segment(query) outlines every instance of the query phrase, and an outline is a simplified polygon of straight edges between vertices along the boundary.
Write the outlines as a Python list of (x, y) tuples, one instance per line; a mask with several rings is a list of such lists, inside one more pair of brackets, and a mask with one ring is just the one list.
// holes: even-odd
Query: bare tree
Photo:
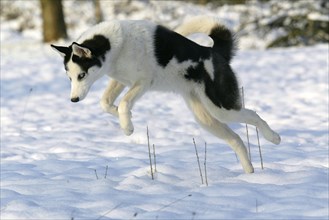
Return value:
[(66, 25), (64, 19), (64, 17), (62, 5), (62, 1), (60, 0), (40, 0), (42, 13), (43, 27), (43, 40), (44, 42), (48, 42), (60, 39), (61, 38), (67, 38)]
[(100, 3), (100, 0), (93, 0), (94, 9), (95, 13), (95, 17), (96, 23), (99, 23), (103, 21), (103, 16)]

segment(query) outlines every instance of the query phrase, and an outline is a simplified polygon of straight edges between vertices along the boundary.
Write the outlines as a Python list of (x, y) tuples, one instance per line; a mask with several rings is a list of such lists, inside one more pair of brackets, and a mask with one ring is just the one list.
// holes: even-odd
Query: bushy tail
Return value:
[(226, 59), (229, 64), (235, 53), (236, 47), (236, 40), (234, 36), (229, 29), (224, 26), (225, 25), (220, 24), (219, 20), (213, 17), (207, 16), (198, 16), (189, 20), (178, 27), (177, 27), (175, 31), (183, 36), (187, 36), (194, 33), (203, 33), (208, 35), (214, 42), (213, 48), (215, 52), (219, 54)]

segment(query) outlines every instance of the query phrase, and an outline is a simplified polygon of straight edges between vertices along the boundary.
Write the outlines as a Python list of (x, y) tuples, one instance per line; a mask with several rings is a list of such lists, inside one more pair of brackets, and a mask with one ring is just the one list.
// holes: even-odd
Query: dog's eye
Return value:
[(80, 73), (78, 76), (78, 80), (82, 80), (86, 75), (86, 73), (82, 72), (84, 73)]

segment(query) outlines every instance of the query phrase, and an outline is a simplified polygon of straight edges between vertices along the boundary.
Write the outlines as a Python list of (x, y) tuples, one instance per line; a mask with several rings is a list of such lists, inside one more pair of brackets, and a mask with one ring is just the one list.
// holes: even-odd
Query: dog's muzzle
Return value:
[(76, 98), (71, 98), (71, 102), (78, 102), (79, 101), (79, 97), (74, 97)]

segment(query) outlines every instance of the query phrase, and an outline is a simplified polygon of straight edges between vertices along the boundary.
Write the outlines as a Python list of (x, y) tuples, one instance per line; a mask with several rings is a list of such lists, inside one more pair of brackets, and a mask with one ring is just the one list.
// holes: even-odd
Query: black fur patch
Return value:
[(224, 57), (229, 64), (231, 60), (235, 53), (236, 49), (236, 37), (232, 34), (230, 30), (223, 26), (218, 25), (213, 27), (209, 36), (213, 39), (214, 43), (213, 49), (223, 57)]
[(111, 49), (110, 43), (108, 39), (105, 37), (101, 35), (96, 35), (91, 39), (85, 40), (83, 43), (79, 44), (74, 42), (73, 44), (68, 47), (65, 53), (64, 62), (65, 69), (67, 70), (67, 64), (70, 60), (72, 53), (72, 45), (75, 44), (89, 49), (92, 53), (92, 58), (80, 57), (79, 57), (75, 55), (72, 56), (72, 61), (78, 64), (82, 68), (84, 72), (87, 72), (90, 67), (97, 65), (97, 66), (101, 66), (101, 62), (100, 59), (105, 60), (105, 53), (109, 50)]
[(191, 80), (192, 80), (199, 83), (203, 81), (204, 81), (208, 74), (204, 67), (204, 63), (203, 62), (199, 62), (196, 66), (189, 66), (191, 67), (187, 68), (186, 73), (184, 76), (186, 79)]
[(104, 62), (105, 58), (105, 53), (111, 49), (110, 43), (108, 38), (107, 38), (102, 35), (96, 35), (91, 39), (85, 40), (84, 42), (80, 44), (82, 46), (91, 50), (93, 56), (97, 57), (98, 58), (102, 58)]
[[(204, 83), (205, 87), (205, 93), (215, 105), (229, 110), (233, 109), (237, 110), (241, 109), (240, 96), (238, 82), (232, 69), (229, 64), (231, 59), (234, 54), (234, 39), (230, 31), (224, 27), (214, 27), (211, 32), (210, 37), (214, 40), (214, 44), (213, 48), (203, 47), (176, 33), (161, 26), (157, 26), (154, 37), (155, 56), (158, 64), (164, 67), (175, 57), (180, 62), (190, 60), (197, 64), (186, 69), (185, 79), (193, 81), (197, 83)], [(214, 80), (212, 80), (204, 65), (204, 61), (211, 57), (213, 58), (214, 74)]]
[(208, 59), (210, 56), (211, 48), (201, 46), (186, 38), (181, 35), (162, 26), (158, 25), (155, 31), (154, 40), (155, 56), (158, 64), (165, 68), (168, 63), (174, 57), (180, 62), (191, 60), (194, 62), (197, 62), (202, 59)]
[(204, 82), (205, 88), (205, 92), (208, 97), (216, 106), (224, 108), (228, 110), (233, 109), (237, 110), (241, 109), (240, 96), (238, 82), (233, 71), (228, 63), (224, 58), (217, 54), (213, 54), (214, 74), (214, 80), (211, 79), (209, 74), (204, 66), (204, 62), (200, 62), (195, 66), (191, 66), (187, 68), (186, 73), (184, 77), (189, 80), (193, 80), (195, 82), (200, 83)]
[(101, 65), (101, 63), (99, 59), (95, 57), (90, 58), (80, 57), (76, 55), (73, 55), (72, 57), (72, 61), (80, 66), (83, 71), (86, 72), (87, 72), (89, 68), (96, 65), (100, 67)]
[[(76, 63), (81, 67), (84, 72), (87, 72), (89, 68), (96, 65), (100, 67), (101, 63), (100, 59), (105, 60), (105, 53), (109, 50), (111, 49), (110, 43), (108, 39), (105, 37), (101, 35), (96, 35), (91, 39), (85, 40), (85, 41), (77, 45), (87, 48), (91, 51), (92, 55), (92, 58), (80, 57), (79, 57), (75, 55), (72, 56), (72, 61)], [(72, 44), (76, 44), (78, 43), (74, 43)]]
[(71, 57), (72, 51), (72, 45), (68, 47), (67, 46), (68, 51), (64, 57), (64, 65), (66, 72), (68, 70), (67, 65), (67, 64), (69, 61)]
[(211, 80), (208, 74), (205, 78), (205, 90), (206, 94), (211, 100), (214, 104), (220, 107), (223, 107), (228, 110), (233, 109), (237, 110), (241, 109), (240, 95), (238, 82), (234, 73), (229, 64), (227, 60), (218, 54), (213, 54), (214, 74), (214, 80)]

